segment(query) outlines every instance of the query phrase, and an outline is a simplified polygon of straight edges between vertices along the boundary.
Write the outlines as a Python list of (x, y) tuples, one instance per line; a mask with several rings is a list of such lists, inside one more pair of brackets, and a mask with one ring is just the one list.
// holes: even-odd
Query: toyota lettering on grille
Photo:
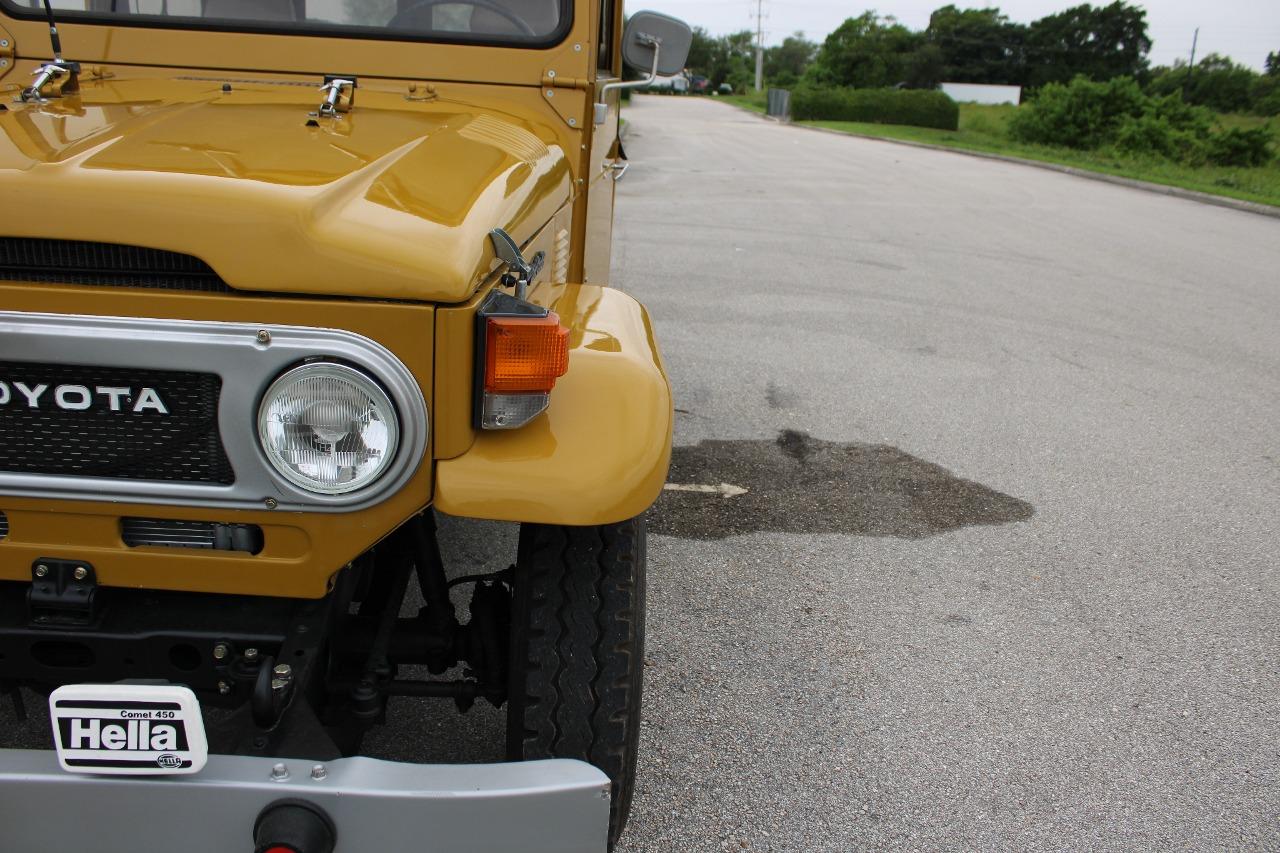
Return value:
[(157, 391), (150, 387), (142, 387), (135, 393), (135, 388), (122, 386), (89, 386), (69, 384), (63, 384), (52, 387), (46, 383), (7, 382), (0, 380), (0, 406), (24, 406), (31, 409), (48, 409), (55, 408), (67, 411), (85, 411), (95, 408), (118, 412), (144, 413), (149, 411), (168, 416), (169, 410)]

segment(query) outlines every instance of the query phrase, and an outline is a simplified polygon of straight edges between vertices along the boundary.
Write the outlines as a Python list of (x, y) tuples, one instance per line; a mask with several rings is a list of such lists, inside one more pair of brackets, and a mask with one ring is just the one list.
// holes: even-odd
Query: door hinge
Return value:
[(541, 85), (545, 88), (559, 88), (586, 91), (593, 89), (594, 85), (593, 81), (583, 78), (570, 77), (559, 75), (553, 70), (547, 70), (543, 75)]
[(4, 77), (13, 67), (15, 59), (15, 46), (13, 37), (2, 27), (0, 27), (0, 78)]

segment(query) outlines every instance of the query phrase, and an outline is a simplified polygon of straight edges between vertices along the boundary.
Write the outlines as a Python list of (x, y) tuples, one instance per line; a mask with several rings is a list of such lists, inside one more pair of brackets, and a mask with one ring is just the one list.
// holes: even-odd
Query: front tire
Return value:
[(525, 524), (521, 526), (512, 617), (512, 648), (508, 713), (508, 757), (513, 760), (571, 758), (587, 761), (602, 770), (612, 781), (609, 839), (611, 847), (622, 833), (632, 802), (638, 749), (643, 663), (645, 567), (645, 527), (642, 518), (609, 525), (578, 527)]

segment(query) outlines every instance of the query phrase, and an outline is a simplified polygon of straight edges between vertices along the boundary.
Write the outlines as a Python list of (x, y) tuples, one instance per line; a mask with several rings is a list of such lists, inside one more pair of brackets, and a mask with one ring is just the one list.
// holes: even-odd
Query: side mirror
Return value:
[(678, 19), (652, 11), (642, 11), (633, 15), (627, 23), (622, 42), (622, 57), (627, 64), (645, 72), (663, 76), (677, 75), (684, 70), (692, 44), (693, 32), (686, 23)]

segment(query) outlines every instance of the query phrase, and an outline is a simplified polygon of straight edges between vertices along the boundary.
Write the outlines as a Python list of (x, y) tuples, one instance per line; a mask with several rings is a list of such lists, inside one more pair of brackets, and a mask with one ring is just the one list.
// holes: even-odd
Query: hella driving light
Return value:
[(355, 491), (374, 482), (394, 459), (399, 437), (397, 414), (388, 396), (373, 379), (353, 368), (341, 364), (320, 362), (300, 366), (281, 375), (268, 389), (259, 408), (258, 427), (260, 443), (270, 463), (286, 480), (308, 491), (333, 495)]

